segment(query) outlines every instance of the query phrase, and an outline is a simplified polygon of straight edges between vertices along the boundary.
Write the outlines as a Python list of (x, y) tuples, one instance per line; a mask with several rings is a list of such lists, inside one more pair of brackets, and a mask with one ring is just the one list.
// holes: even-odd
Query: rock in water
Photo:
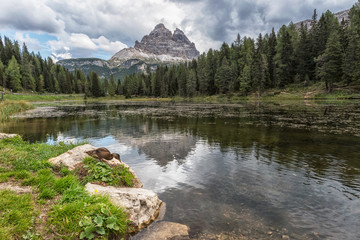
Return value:
[(177, 223), (164, 221), (160, 221), (154, 223), (146, 229), (141, 232), (130, 239), (135, 240), (161, 240), (180, 239), (182, 240), (189, 239), (189, 228), (185, 225)]
[(150, 190), (143, 189), (137, 188), (119, 188), (111, 186), (104, 187), (99, 185), (88, 183), (84, 188), (91, 194), (97, 194), (108, 195), (113, 203), (118, 206), (123, 207), (127, 211), (130, 222), (136, 232), (146, 227), (154, 221), (158, 217), (162, 201), (158, 198), (157, 194)]

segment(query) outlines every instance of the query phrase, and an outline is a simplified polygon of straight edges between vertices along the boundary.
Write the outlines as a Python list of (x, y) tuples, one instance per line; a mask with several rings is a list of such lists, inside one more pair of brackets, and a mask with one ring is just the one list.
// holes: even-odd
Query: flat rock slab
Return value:
[(0, 140), (8, 138), (12, 138), (20, 135), (16, 134), (12, 134), (0, 133)]
[(180, 240), (190, 239), (189, 236), (189, 232), (188, 234), (189, 229), (188, 226), (182, 224), (171, 222), (164, 221), (160, 221), (154, 223), (146, 229), (143, 230), (143, 231), (131, 238), (131, 240), (171, 240), (176, 239)]
[(88, 151), (97, 149), (93, 146), (89, 144), (85, 144), (74, 148), (56, 157), (49, 159), (50, 163), (56, 166), (60, 166), (62, 165), (67, 167), (71, 171), (76, 169), (76, 165), (82, 163), (82, 162), (85, 157), (89, 157), (89, 155), (85, 152)]
[[(49, 161), (52, 165), (56, 166), (60, 166), (62, 165), (66, 167), (71, 171), (75, 170), (77, 165), (81, 163), (85, 157), (91, 156), (86, 153), (88, 151), (94, 150), (97, 148), (89, 144), (85, 144), (74, 148), (56, 157), (49, 159)], [(133, 187), (136, 188), (142, 188), (143, 185), (141, 181), (136, 174), (130, 167), (130, 166), (123, 162), (118, 160), (114, 158), (105, 162), (109, 164), (110, 165), (122, 165), (127, 168), (128, 168), (130, 173), (134, 176), (133, 181)]]
[(10, 190), (20, 194), (27, 193), (31, 193), (32, 191), (31, 187), (27, 186), (21, 186), (14, 183), (4, 182), (6, 183), (0, 183), (0, 191), (3, 190)]
[(113, 203), (118, 206), (123, 207), (127, 211), (130, 222), (133, 227), (135, 232), (139, 231), (147, 226), (153, 222), (158, 217), (162, 202), (154, 191), (138, 188), (121, 188), (110, 186), (106, 187), (94, 184), (88, 183), (84, 188), (91, 194), (97, 194), (108, 195)]

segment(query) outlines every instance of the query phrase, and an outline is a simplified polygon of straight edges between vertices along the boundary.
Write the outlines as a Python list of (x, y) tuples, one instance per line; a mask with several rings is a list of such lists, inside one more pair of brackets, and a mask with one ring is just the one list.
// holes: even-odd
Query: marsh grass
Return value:
[[(9, 182), (13, 184), (31, 186), (33, 192), (25, 194), (6, 190), (0, 192), (0, 239), (78, 239), (82, 233), (82, 238), (89, 239), (93, 237), (100, 239), (106, 239), (110, 238), (119, 239), (125, 235), (128, 229), (128, 222), (124, 210), (113, 205), (107, 197), (99, 196), (90, 196), (83, 185), (79, 180), (78, 176), (64, 167), (54, 168), (46, 161), (52, 157), (57, 156), (77, 145), (67, 144), (48, 145), (41, 143), (30, 144), (19, 137), (14, 138), (0, 140), (0, 182), (4, 183)], [(46, 205), (45, 220), (38, 219), (39, 209), (43, 209)], [(39, 222), (44, 225), (43, 229), (36, 226)], [(95, 223), (103, 218), (103, 224)]]
[(2, 101), (4, 102), (0, 102), (0, 122), (3, 122), (9, 119), (11, 115), (16, 113), (20, 112), (34, 108), (32, 105), (23, 101)]

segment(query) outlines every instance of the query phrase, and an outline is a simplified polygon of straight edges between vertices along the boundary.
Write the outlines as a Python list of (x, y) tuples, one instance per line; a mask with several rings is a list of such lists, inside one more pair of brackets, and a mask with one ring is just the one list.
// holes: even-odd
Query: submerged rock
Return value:
[(164, 221), (160, 221), (154, 223), (146, 229), (144, 230), (138, 234), (131, 238), (131, 240), (163, 240), (182, 239), (180, 240), (190, 239), (189, 236), (189, 227), (185, 225), (177, 223)]
[(94, 184), (88, 183), (84, 188), (91, 194), (100, 194), (109, 196), (112, 202), (116, 205), (122, 207), (127, 211), (129, 219), (131, 224), (134, 228), (134, 232), (139, 231), (147, 226), (157, 219), (162, 203), (162, 201), (158, 198), (157, 194), (150, 190), (143, 189), (139, 188), (121, 188), (110, 186), (106, 187)]
[(12, 134), (0, 133), (0, 140), (8, 138), (12, 138), (20, 135), (16, 134)]

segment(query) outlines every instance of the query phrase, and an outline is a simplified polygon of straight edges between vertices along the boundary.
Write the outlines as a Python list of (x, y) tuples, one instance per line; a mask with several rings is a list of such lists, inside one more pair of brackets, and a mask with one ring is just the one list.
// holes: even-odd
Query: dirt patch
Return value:
[(15, 192), (19, 194), (29, 193), (33, 192), (32, 191), (31, 187), (27, 186), (21, 186), (15, 183), (11, 182), (7, 182), (3, 183), (0, 183), (0, 190), (10, 190)]

